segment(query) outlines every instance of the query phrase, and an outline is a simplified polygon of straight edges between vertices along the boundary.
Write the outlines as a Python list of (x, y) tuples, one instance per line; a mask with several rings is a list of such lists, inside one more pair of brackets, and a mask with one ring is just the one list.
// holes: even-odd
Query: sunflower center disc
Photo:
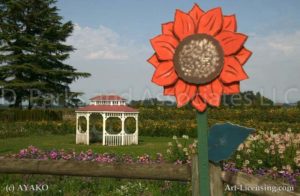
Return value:
[(224, 57), (223, 50), (218, 41), (213, 37), (209, 35), (205, 34), (195, 34), (190, 36), (189, 36), (182, 40), (179, 45), (176, 49), (174, 57), (174, 61), (175, 69), (180, 78), (187, 82), (195, 84), (204, 84), (210, 82), (216, 78), (220, 74), (223, 67), (224, 61)]

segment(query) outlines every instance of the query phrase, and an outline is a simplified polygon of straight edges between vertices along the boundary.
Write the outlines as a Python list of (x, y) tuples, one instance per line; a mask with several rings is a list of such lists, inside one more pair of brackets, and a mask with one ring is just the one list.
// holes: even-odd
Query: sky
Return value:
[(71, 55), (67, 62), (79, 71), (90, 72), (92, 76), (84, 79), (80, 79), (72, 84), (72, 90), (86, 93), (81, 97), (85, 100), (98, 94), (119, 94), (130, 100), (154, 97), (161, 99), (174, 99), (162, 95), (162, 87), (157, 86), (151, 82), (154, 69), (146, 60), (154, 53), (149, 40), (161, 33), (161, 24), (166, 22), (173, 21), (176, 8), (188, 12), (196, 2), (205, 11), (217, 7), (221, 7), (224, 15), (236, 14), (238, 25), (238, 31), (249, 36), (245, 46), (254, 53), (244, 67), (250, 79), (241, 82), (241, 91), (251, 90), (260, 93), (276, 102), (292, 103), (300, 100), (300, 11), (300, 0), (282, 0), (215, 0), (197, 1), (153, 0), (149, 1), (141, 0), (58, 0), (57, 6), (64, 21), (72, 21), (75, 25), (73, 33), (66, 41), (77, 49)]

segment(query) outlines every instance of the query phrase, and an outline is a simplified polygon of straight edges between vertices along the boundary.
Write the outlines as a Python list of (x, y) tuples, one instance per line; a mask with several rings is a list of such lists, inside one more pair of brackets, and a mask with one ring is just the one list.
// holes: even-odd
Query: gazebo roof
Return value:
[(96, 96), (92, 98), (89, 99), (92, 101), (123, 101), (127, 100), (117, 95), (98, 95), (100, 96)]
[(125, 105), (88, 105), (84, 107), (82, 107), (77, 109), (76, 112), (82, 112), (86, 111), (95, 112), (99, 111), (104, 112), (119, 112), (132, 113), (136, 113), (139, 111), (136, 109), (132, 108)]

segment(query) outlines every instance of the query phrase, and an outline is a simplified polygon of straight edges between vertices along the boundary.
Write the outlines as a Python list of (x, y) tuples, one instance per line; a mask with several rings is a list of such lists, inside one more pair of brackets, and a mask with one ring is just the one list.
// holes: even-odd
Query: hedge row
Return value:
[[(263, 109), (255, 108), (238, 108), (240, 109), (232, 108), (217, 108), (209, 109), (208, 114), (210, 119), (215, 119), (221, 121), (237, 121), (241, 122), (245, 121), (252, 120), (259, 122), (281, 122), (296, 123), (300, 123), (300, 108), (281, 108), (271, 107)], [(158, 107), (157, 109), (149, 108), (144, 108), (139, 108), (140, 115), (140, 119), (158, 120), (162, 119), (166, 120), (170, 119), (171, 120), (177, 119), (175, 120), (187, 119), (191, 120), (195, 119), (196, 114), (195, 110), (185, 108), (181, 109), (177, 109), (169, 107)]]
[[(0, 138), (18, 137), (36, 135), (54, 134), (58, 134), (62, 135), (71, 133), (75, 135), (75, 124), (71, 122), (67, 121), (61, 122), (48, 122), (20, 122), (12, 123), (6, 122), (0, 123)], [(187, 135), (191, 137), (196, 137), (196, 120), (175, 120), (145, 120), (141, 119), (139, 123), (139, 135), (144, 136), (160, 136), (171, 137), (174, 135), (178, 136)], [(272, 131), (275, 133), (281, 132), (285, 132), (289, 128), (294, 132), (300, 132), (300, 123), (276, 122), (258, 122), (249, 120), (244, 122), (232, 121), (230, 122), (244, 126), (255, 128), (258, 131)], [(225, 122), (227, 121), (220, 121), (212, 119), (209, 119), (209, 127), (217, 123)], [(134, 130), (136, 125), (132, 123), (128, 123), (128, 130)], [(97, 130), (100, 131), (102, 130), (96, 125)], [(91, 123), (91, 130), (94, 125)]]
[[(152, 120), (140, 120), (139, 135), (146, 136), (162, 136), (171, 137), (174, 135), (178, 136), (187, 135), (191, 137), (197, 137), (196, 126), (196, 120), (180, 120), (176, 121)], [(241, 122), (235, 121), (229, 121), (239, 125), (253, 128), (257, 131), (273, 131), (273, 133), (281, 133), (286, 132), (289, 128), (294, 132), (300, 133), (300, 123), (276, 122), (258, 122), (250, 120), (250, 121)], [(221, 121), (213, 119), (209, 119), (208, 123), (210, 127), (217, 123), (224, 123), (228, 121)]]
[(3, 139), (11, 137), (23, 137), (35, 135), (57, 134), (63, 135), (66, 134), (71, 133), (75, 133), (75, 124), (74, 124), (67, 122), (63, 122), (59, 123), (55, 122), (18, 122), (14, 123), (6, 122), (1, 122), (0, 125), (0, 138)]
[[(29, 111), (15, 110), (0, 110), (0, 118), (3, 122), (0, 122), (0, 138), (27, 136), (34, 134), (42, 135), (47, 133), (52, 134), (58, 134), (75, 133), (75, 116), (69, 120), (62, 120), (64, 114), (73, 115), (75, 111), (65, 110), (33, 110)], [(291, 128), (293, 132), (300, 132), (300, 109), (292, 108), (287, 108), (251, 109), (236, 109), (218, 108), (218, 109), (209, 109), (209, 125), (222, 122), (229, 122), (255, 128), (257, 130), (279, 132), (284, 132), (289, 128)], [(180, 136), (184, 134), (192, 137), (196, 137), (196, 130), (195, 111), (186, 108), (178, 109), (167, 107), (159, 107), (155, 109), (145, 108), (139, 108), (140, 113), (139, 122), (139, 134), (143, 136), (165, 136), (170, 137), (174, 135)], [(107, 129), (119, 130), (121, 125), (119, 120), (116, 120), (112, 125), (107, 125)], [(126, 130), (135, 130), (135, 121), (126, 123)], [(101, 130), (101, 121), (96, 120), (99, 125), (96, 125), (97, 130)], [(91, 118), (91, 129), (93, 126), (93, 121)], [(27, 122), (17, 122), (22, 120)]]
[[(242, 121), (252, 120), (260, 122), (281, 122), (296, 123), (300, 123), (300, 108), (284, 108), (270, 107), (268, 108), (217, 108), (209, 109), (209, 119), (215, 119), (221, 121)], [(73, 118), (67, 119), (71, 121), (75, 119), (75, 114), (74, 110), (67, 109), (65, 110), (37, 110), (39, 109), (30, 110), (2, 109), (0, 112), (0, 121), (12, 122), (21, 121), (62, 121), (64, 116), (69, 116)], [(140, 113), (140, 119), (155, 120), (179, 120), (183, 119), (194, 120), (195, 118), (195, 109), (183, 108), (179, 109), (172, 107), (159, 106), (155, 108), (151, 108), (139, 107), (138, 109)]]
[(36, 109), (32, 110), (27, 110), (9, 109), (2, 109), (4, 110), (0, 110), (0, 121), (10, 122), (23, 121), (59, 121), (63, 120), (63, 111), (61, 110), (40, 110)]

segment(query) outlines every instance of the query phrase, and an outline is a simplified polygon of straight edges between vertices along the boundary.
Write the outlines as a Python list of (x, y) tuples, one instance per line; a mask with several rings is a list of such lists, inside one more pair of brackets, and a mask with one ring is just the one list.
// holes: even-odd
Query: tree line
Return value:
[[(270, 99), (264, 96), (263, 96), (258, 92), (249, 91), (245, 91), (238, 94), (232, 95), (223, 95), (221, 101), (221, 107), (243, 107), (247, 106), (254, 107), (262, 107), (273, 106), (274, 102)], [(140, 100), (132, 100), (130, 103), (131, 106), (140, 107), (140, 106), (149, 107), (165, 106), (176, 107), (176, 103), (171, 101), (167, 101), (159, 100), (156, 98), (148, 98), (150, 99)], [(189, 105), (185, 106), (188, 107), (192, 107)]]
[[(70, 45), (65, 44), (66, 40), (71, 34), (73, 30), (73, 24), (71, 21), (63, 22), (63, 18), (58, 13), (58, 8), (55, 6), (56, 0), (0, 0), (0, 91), (0, 96), (10, 102), (14, 101), (13, 107), (18, 108), (22, 108), (22, 102), (27, 101), (29, 110), (35, 104), (39, 105), (43, 99), (48, 99), (53, 94), (71, 94), (73, 98), (77, 96), (79, 92), (71, 92), (69, 85), (77, 79), (82, 78), (89, 77), (90, 73), (79, 72), (72, 66), (63, 62), (70, 57), (70, 53), (75, 49)], [(58, 99), (57, 102), (64, 102), (65, 99)]]

